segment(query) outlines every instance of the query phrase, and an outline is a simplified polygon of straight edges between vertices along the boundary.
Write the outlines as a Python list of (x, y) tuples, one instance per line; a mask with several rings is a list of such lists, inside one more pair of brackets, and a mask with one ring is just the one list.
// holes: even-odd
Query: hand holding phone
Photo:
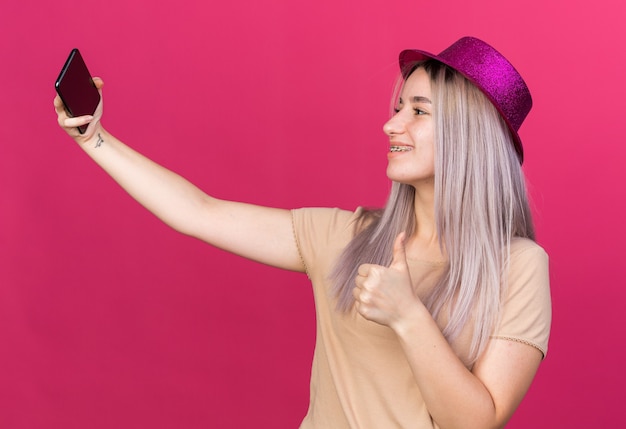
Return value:
[[(62, 101), (68, 114), (73, 117), (77, 117), (87, 115), (93, 115), (100, 101), (100, 94), (94, 83), (85, 63), (78, 49), (73, 49), (69, 55), (55, 83), (55, 89)], [(82, 135), (87, 130), (87, 124), (77, 128)]]

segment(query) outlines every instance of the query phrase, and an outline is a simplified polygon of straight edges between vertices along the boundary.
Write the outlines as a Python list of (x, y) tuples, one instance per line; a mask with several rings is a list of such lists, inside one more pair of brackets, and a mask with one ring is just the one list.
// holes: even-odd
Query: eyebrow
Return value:
[[(411, 102), (414, 103), (423, 103), (432, 104), (431, 100), (429, 98), (422, 96), (415, 96), (411, 98)], [(399, 102), (402, 103), (403, 103), (403, 99), (401, 98), (399, 98)]]

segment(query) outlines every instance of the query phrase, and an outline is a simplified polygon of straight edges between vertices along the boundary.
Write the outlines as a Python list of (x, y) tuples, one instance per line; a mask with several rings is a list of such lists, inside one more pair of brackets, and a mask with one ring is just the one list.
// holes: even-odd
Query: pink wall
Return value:
[(510, 3), (500, 1), (398, 2), (329, 0), (306, 3), (287, 0), (222, 2), (84, 1), (38, 1), (5, 3), (0, 17), (3, 94), (0, 119), (0, 428), (185, 428), (296, 427), (307, 409), (308, 375), (314, 339), (313, 303), (306, 278), (248, 262), (172, 232), (129, 198), (57, 128), (52, 106), (53, 82), (70, 49), (79, 46), (93, 73), (105, 78), (105, 126), (128, 143), (219, 197), (284, 207), (381, 205), (386, 194), (384, 123), (399, 50), (412, 46), (437, 52), (462, 35), (475, 35), (492, 43), (510, 58), (528, 81), (536, 105), (520, 131), (526, 148), (526, 170), (537, 211), (538, 239), (551, 255), (554, 320), (550, 353), (509, 428), (578, 428), (623, 426), (625, 291), (626, 147), (624, 25), (626, 7), (621, 0), (597, 2), (532, 0)]

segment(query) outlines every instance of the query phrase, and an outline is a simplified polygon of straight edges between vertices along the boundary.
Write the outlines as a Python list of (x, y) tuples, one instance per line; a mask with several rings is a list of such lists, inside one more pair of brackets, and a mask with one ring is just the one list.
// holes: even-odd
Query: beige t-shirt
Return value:
[[(293, 210), (294, 231), (303, 262), (313, 286), (316, 306), (317, 325), (316, 342), (311, 374), (309, 410), (301, 425), (301, 429), (382, 428), (435, 428), (399, 342), (391, 329), (365, 319), (354, 310), (344, 314), (335, 310), (336, 301), (328, 277), (338, 257), (355, 232), (355, 220), (358, 213), (328, 208), (314, 208)], [(545, 355), (548, 342), (551, 314), (547, 256), (541, 247), (528, 239), (516, 239), (512, 242), (508, 293), (504, 303), (501, 321), (493, 337), (524, 342), (537, 348)], [(443, 263), (408, 259), (409, 267), (419, 295), (426, 294), (434, 285), (444, 268)], [(472, 330), (466, 329), (452, 347), (469, 369), (468, 356)], [(439, 327), (443, 326), (444, 321), (437, 320)]]

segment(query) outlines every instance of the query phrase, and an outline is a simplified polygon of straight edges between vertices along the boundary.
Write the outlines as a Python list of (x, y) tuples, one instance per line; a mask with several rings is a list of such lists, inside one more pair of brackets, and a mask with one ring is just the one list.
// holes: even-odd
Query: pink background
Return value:
[(626, 11), (623, 0), (502, 2), (452, 0), (447, 2), (318, 0), (314, 2), (242, 0), (235, 2), (119, 0), (70, 2), (33, 1), (3, 3), (0, 21), (2, 103), (0, 117), (0, 428), (184, 428), (297, 427), (307, 408), (309, 371), (314, 341), (314, 309), (306, 276), (276, 270), (232, 256), (169, 230), (125, 194), (58, 129), (52, 105), (54, 80), (70, 49), (79, 46), (93, 74), (105, 78), (105, 126), (129, 144), (219, 197), (281, 207), (382, 205), (387, 192), (385, 142), (381, 127), (387, 116), (398, 51), (411, 47), (438, 52), (464, 34), (485, 38), (510, 58), (526, 79), (536, 103), (521, 131), (526, 150), (525, 166), (536, 211), (539, 241), (550, 253), (554, 315), (550, 353), (509, 428), (579, 428), (624, 426), (625, 328), (626, 152), (624, 22)]

